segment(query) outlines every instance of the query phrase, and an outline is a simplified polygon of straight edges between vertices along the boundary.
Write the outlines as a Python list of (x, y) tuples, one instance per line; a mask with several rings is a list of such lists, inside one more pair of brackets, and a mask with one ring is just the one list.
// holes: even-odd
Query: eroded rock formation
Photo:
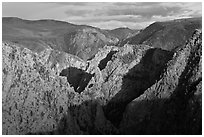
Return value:
[(3, 134), (201, 134), (202, 120), (202, 111), (201, 107), (202, 101), (201, 95), (202, 91), (202, 79), (201, 75), (202, 71), (201, 67), (202, 61), (202, 46), (201, 31), (197, 30), (187, 44), (179, 50), (175, 52), (166, 51), (158, 48), (154, 48), (147, 45), (131, 45), (127, 44), (122, 47), (108, 46), (99, 49), (99, 52), (91, 59), (85, 62), (77, 57), (63, 52), (47, 49), (37, 54), (25, 48), (21, 48), (11, 43), (3, 43), (2, 48), (3, 52), (2, 77), (3, 81), (2, 98), (2, 112)]
[(173, 59), (168, 62), (167, 69), (162, 78), (157, 82), (146, 90), (145, 90), (143, 94), (129, 103), (124, 114), (123, 119), (120, 126), (121, 130), (124, 134), (202, 134), (202, 111), (201, 94), (202, 90), (201, 86), (202, 82), (202, 77), (201, 73), (202, 71), (201, 64), (202, 60), (201, 56), (202, 52), (202, 42), (201, 40), (202, 36), (200, 31), (196, 31), (193, 36), (185, 46), (179, 51), (175, 53)]

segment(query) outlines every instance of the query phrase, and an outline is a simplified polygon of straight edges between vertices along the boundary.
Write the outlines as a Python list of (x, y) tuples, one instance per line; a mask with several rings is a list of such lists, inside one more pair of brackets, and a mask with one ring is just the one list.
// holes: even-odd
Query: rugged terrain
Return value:
[(86, 60), (90, 58), (97, 53), (98, 49), (106, 45), (113, 45), (118, 43), (119, 39), (106, 31), (96, 28), (90, 26), (82, 25), (76, 25), (69, 23), (60, 21), (52, 20), (24, 20), (19, 18), (11, 17), (4, 17), (2, 20), (2, 39), (5, 41), (10, 41), (14, 42), (35, 52), (40, 52), (45, 49), (49, 49), (49, 48), (69, 53), (76, 55), (84, 60)]
[(183, 45), (187, 43), (186, 42), (192, 35), (195, 29), (201, 29), (202, 27), (202, 18), (200, 17), (198, 18), (192, 18), (178, 19), (169, 21), (161, 22), (156, 22), (150, 25), (146, 28), (136, 35), (129, 38), (128, 38), (121, 43), (121, 45), (122, 47), (124, 43), (135, 44), (146, 44), (156, 48), (161, 48), (165, 50), (174, 51), (178, 49)]
[(99, 48), (103, 48), (105, 46), (117, 46), (121, 47), (128, 43), (133, 45), (142, 44), (148, 45), (152, 47), (159, 48), (170, 51), (175, 51), (179, 49), (190, 38), (193, 33), (195, 29), (201, 29), (202, 25), (202, 18), (193, 18), (179, 19), (170, 21), (162, 22), (156, 22), (150, 25), (146, 28), (142, 30), (134, 30), (127, 28), (118, 28), (111, 30), (103, 30), (98, 28), (85, 25), (77, 25), (66, 22), (54, 20), (26, 20), (14, 17), (3, 17), (2, 20), (2, 37), (3, 41), (13, 42), (22, 47), (28, 48), (34, 52), (40, 52), (46, 49), (52, 49), (67, 53), (72, 54), (77, 56), (85, 61), (92, 59), (99, 50)]
[[(202, 34), (200, 30), (196, 30), (186, 44), (182, 44), (179, 49), (175, 51), (170, 51), (155, 47), (142, 44), (126, 44), (121, 47), (111, 46), (111, 45), (99, 47), (97, 52), (93, 57), (86, 61), (68, 53), (50, 48), (36, 52), (25, 47), (20, 43), (4, 41), (2, 45), (2, 88), (2, 124), (3, 134), (202, 134), (202, 48)], [(87, 29), (84, 33), (89, 33)]]

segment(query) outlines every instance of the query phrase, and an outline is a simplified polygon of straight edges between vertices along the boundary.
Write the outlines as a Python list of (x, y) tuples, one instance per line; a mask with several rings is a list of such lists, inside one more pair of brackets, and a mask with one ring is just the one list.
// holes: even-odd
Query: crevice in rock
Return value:
[(117, 51), (110, 51), (105, 58), (101, 60), (98, 66), (100, 70), (103, 70), (106, 66), (109, 60), (110, 61), (111, 60), (113, 56)]
[(73, 67), (68, 67), (70, 68), (63, 69), (60, 74), (60, 76), (64, 76), (67, 77), (67, 81), (69, 82), (70, 86), (73, 86), (75, 91), (76, 92), (81, 93), (86, 87), (91, 79), (94, 75), (95, 74), (90, 74), (81, 69), (80, 69)]

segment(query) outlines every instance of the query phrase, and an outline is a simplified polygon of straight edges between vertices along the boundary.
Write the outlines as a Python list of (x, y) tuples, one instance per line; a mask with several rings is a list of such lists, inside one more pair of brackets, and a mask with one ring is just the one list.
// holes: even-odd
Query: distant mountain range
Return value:
[(175, 50), (185, 43), (187, 39), (189, 39), (195, 29), (200, 29), (202, 24), (201, 18), (196, 18), (182, 19), (170, 21), (162, 22), (156, 22), (152, 24), (143, 30), (134, 30), (127, 28), (119, 28), (111, 30), (102, 30), (102, 29), (85, 25), (77, 25), (66, 22), (54, 20), (26, 20), (14, 17), (2, 17), (2, 37), (3, 41), (10, 41), (25, 47), (35, 52), (40, 52), (45, 49), (49, 48), (57, 50), (76, 55), (86, 61), (94, 56), (98, 52), (99, 48), (102, 48), (106, 45), (112, 45), (122, 46), (127, 43), (132, 44), (146, 44), (154, 47), (172, 51)]
[(202, 29), (202, 19), (201, 17), (199, 18), (192, 18), (180, 19), (162, 22), (156, 22), (150, 25), (142, 31), (136, 35), (132, 37), (128, 38), (125, 41), (124, 40), (122, 46), (124, 43), (135, 44), (146, 44), (153, 47), (160, 48), (171, 51), (176, 49), (185, 44), (186, 40), (188, 40), (192, 35), (196, 28), (197, 29)]
[(119, 40), (115, 37), (109, 34), (105, 31), (100, 29), (89, 26), (83, 25), (76, 25), (65, 22), (53, 20), (35, 20), (37, 21), (24, 20), (19, 18), (9, 17), (5, 17), (2, 22), (3, 26), (2, 25), (3, 31), (3, 41), (11, 41), (18, 44), (22, 45), (36, 52), (40, 52), (47, 48), (51, 48), (57, 50), (62, 51), (76, 55), (85, 60), (86, 60), (92, 56), (97, 53), (98, 48), (100, 48), (106, 45), (112, 45), (116, 44)]
[(111, 34), (112, 34), (116, 37), (120, 39), (118, 40), (122, 40), (121, 41), (135, 35), (140, 32), (138, 31), (140, 30), (133, 30), (129, 28), (124, 28), (120, 27), (122, 28), (118, 28), (111, 30), (106, 30)]

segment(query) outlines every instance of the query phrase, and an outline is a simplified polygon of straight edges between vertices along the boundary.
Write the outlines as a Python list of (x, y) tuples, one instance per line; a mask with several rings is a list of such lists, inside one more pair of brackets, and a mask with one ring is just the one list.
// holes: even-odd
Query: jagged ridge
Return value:
[[(2, 113), (3, 117), (3, 134), (201, 134), (201, 109), (201, 83), (202, 79), (201, 74), (201, 52), (202, 45), (201, 32), (197, 30), (186, 46), (183, 46), (182, 49), (174, 53), (144, 45), (126, 45), (123, 47), (106, 46), (97, 53), (94, 58), (86, 62), (65, 53), (48, 49), (38, 54), (34, 53), (27, 49), (21, 48), (14, 45), (3, 43), (3, 89), (2, 93), (3, 99), (3, 109)], [(76, 89), (67, 78), (64, 78), (59, 74), (71, 67), (81, 70), (86, 73), (94, 75), (83, 88), (79, 95)], [(86, 76), (77, 80), (77, 87), (82, 84)], [(112, 51), (114, 51), (111, 56), (106, 56)], [(101, 68), (98, 66), (105, 60)]]

